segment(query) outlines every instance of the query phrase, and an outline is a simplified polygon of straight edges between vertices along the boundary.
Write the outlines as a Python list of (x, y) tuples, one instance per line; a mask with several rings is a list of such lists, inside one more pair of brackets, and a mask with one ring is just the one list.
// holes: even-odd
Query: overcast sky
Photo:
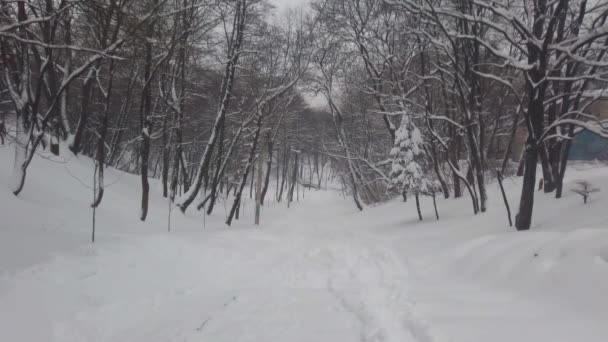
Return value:
[(288, 8), (293, 7), (299, 7), (299, 6), (308, 4), (311, 0), (268, 0), (277, 7), (277, 12), (279, 13)]

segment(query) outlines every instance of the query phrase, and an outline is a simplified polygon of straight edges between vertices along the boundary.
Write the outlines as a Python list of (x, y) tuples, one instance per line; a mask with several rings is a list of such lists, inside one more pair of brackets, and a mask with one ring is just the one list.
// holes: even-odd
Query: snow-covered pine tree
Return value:
[(410, 114), (408, 113), (402, 115), (400, 126), (395, 133), (395, 139), (394, 146), (389, 153), (392, 160), (392, 166), (390, 174), (391, 188), (399, 190), (401, 192), (409, 192), (415, 196), (419, 219), (422, 220), (419, 202), (419, 194), (427, 193), (433, 183), (425, 176), (426, 172), (426, 158), (423, 146), (423, 137), (421, 132), (416, 126)]

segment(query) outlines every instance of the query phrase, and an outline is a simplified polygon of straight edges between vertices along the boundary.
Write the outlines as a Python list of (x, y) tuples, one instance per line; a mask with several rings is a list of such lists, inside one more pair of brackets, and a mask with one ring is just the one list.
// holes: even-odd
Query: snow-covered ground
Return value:
[[(35, 158), (23, 193), (16, 199), (8, 188), (13, 156), (8, 146), (0, 146), (0, 341), (146, 341), (210, 341), (214, 342), (263, 341), (376, 341), (417, 342), (608, 341), (608, 168), (597, 165), (576, 165), (568, 172), (568, 190), (576, 179), (586, 179), (602, 189), (584, 206), (579, 196), (567, 190), (561, 201), (538, 192), (532, 231), (520, 233), (509, 227), (497, 184), (491, 183), (489, 212), (473, 217), (469, 199), (438, 201), (441, 220), (436, 222), (429, 199), (423, 201), (424, 222), (418, 222), (413, 202), (403, 203), (397, 200), (358, 212), (351, 201), (332, 190), (310, 191), (287, 211), (285, 203), (269, 203), (263, 212), (261, 227), (252, 226), (252, 203), (245, 203), (245, 216), (229, 228), (224, 225), (224, 203), (220, 203), (214, 215), (205, 219), (193, 209), (185, 216), (175, 209), (171, 216), (171, 232), (167, 232), (169, 203), (160, 197), (158, 184), (154, 182), (148, 221), (138, 221), (139, 177), (108, 169), (105, 182), (111, 184), (97, 213), (97, 243), (90, 244), (91, 214), (91, 160), (63, 153), (69, 160)], [(519, 186), (517, 178), (505, 182), (512, 207), (516, 207)]]

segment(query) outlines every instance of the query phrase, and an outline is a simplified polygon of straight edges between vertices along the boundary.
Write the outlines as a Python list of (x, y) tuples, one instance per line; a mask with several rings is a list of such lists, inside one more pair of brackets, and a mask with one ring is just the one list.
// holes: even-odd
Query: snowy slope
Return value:
[[(90, 245), (91, 209), (91, 160), (62, 153), (68, 160), (35, 158), (23, 194), (16, 199), (7, 188), (13, 154), (7, 146), (0, 146), (0, 341), (422, 341), (608, 341), (608, 219), (608, 168), (583, 163), (569, 172), (568, 189), (577, 178), (586, 179), (602, 189), (585, 206), (579, 197), (568, 190), (560, 201), (538, 192), (532, 232), (515, 232), (509, 228), (496, 183), (491, 185), (489, 213), (473, 217), (468, 198), (438, 201), (441, 220), (435, 221), (430, 200), (423, 200), (424, 222), (418, 222), (413, 204), (395, 201), (358, 212), (352, 203), (333, 190), (305, 192), (305, 198), (286, 211), (285, 204), (270, 203), (264, 210), (260, 228), (251, 225), (253, 205), (245, 203), (245, 217), (228, 229), (223, 224), (225, 210), (221, 202), (213, 216), (205, 219), (195, 210), (184, 216), (175, 209), (171, 215), (172, 231), (167, 233), (169, 204), (161, 198), (158, 183), (153, 183), (149, 219), (143, 223), (138, 220), (139, 178), (109, 169), (105, 178), (110, 185), (97, 215), (97, 243)], [(518, 179), (506, 180), (512, 207), (517, 205)]]

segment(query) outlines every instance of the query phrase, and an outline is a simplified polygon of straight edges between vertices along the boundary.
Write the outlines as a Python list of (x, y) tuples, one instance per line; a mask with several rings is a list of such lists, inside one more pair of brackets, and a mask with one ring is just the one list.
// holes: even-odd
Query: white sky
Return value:
[(308, 0), (270, 0), (268, 1), (277, 7), (277, 14), (278, 14), (285, 10), (289, 8), (293, 8), (301, 6), (306, 6), (311, 2)]

